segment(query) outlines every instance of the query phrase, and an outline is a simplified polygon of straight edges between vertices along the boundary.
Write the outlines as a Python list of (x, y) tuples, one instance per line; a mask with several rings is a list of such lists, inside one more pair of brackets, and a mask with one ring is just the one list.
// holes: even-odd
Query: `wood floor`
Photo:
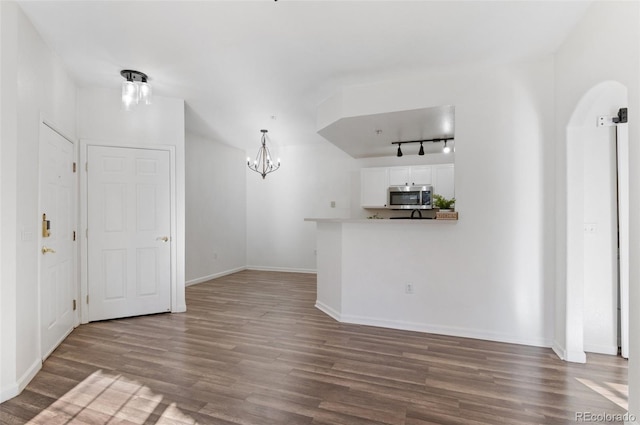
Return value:
[(94, 323), (78, 327), (46, 361), (42, 369), (21, 395), (0, 405), (0, 424), (16, 424), (276, 424), (576, 424), (576, 413), (623, 415), (627, 396), (627, 361), (611, 356), (588, 355), (588, 365), (562, 362), (548, 349), (338, 323), (313, 307), (315, 300), (315, 275), (246, 271), (187, 288), (187, 313), (158, 315)]

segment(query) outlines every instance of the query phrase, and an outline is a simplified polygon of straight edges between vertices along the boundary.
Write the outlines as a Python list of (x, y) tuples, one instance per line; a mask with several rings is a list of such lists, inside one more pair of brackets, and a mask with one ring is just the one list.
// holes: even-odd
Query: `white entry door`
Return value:
[(170, 157), (169, 151), (159, 150), (97, 146), (88, 146), (87, 161), (88, 278), (88, 305), (89, 321), (110, 319), (170, 311), (171, 302), (170, 257), (171, 253), (170, 230)]
[(75, 196), (75, 183), (73, 166), (74, 149), (73, 144), (42, 122), (40, 128), (39, 153), (39, 199), (41, 211), (38, 224), (40, 258), (39, 267), (41, 346), (41, 355), (44, 360), (72, 330), (75, 322), (74, 303), (75, 285), (74, 236), (75, 216), (74, 212)]

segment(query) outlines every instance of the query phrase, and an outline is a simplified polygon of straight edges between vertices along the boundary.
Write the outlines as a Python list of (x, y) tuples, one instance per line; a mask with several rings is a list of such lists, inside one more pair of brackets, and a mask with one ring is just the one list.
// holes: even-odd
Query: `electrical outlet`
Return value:
[(413, 294), (414, 292), (414, 288), (412, 283), (406, 283), (405, 286), (405, 293), (408, 294)]
[(593, 234), (597, 233), (597, 224), (595, 223), (584, 223), (584, 233), (587, 234)]

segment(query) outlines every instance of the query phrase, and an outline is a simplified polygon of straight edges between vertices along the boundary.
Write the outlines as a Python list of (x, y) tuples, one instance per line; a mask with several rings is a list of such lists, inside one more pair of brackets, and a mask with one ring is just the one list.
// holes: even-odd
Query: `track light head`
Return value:
[(403, 154), (401, 150), (401, 145), (399, 142), (397, 152), (397, 157), (402, 157), (403, 155)]
[(443, 154), (444, 153), (446, 154), (450, 153), (451, 149), (448, 145), (447, 147), (447, 140), (444, 140)]
[(418, 154), (418, 155), (423, 156), (425, 154), (424, 151), (423, 144), (424, 143), (420, 142), (420, 148)]

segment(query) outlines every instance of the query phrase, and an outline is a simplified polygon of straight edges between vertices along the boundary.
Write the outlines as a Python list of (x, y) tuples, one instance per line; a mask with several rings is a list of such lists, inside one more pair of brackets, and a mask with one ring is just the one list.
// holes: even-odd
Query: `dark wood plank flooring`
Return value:
[(93, 323), (78, 327), (57, 349), (21, 395), (0, 405), (0, 423), (5, 424), (309, 424), (409, 424), (576, 424), (576, 412), (623, 414), (627, 396), (627, 361), (615, 356), (589, 355), (587, 365), (562, 362), (548, 349), (338, 323), (314, 308), (315, 296), (315, 275), (246, 271), (187, 288), (188, 313), (156, 315)]

